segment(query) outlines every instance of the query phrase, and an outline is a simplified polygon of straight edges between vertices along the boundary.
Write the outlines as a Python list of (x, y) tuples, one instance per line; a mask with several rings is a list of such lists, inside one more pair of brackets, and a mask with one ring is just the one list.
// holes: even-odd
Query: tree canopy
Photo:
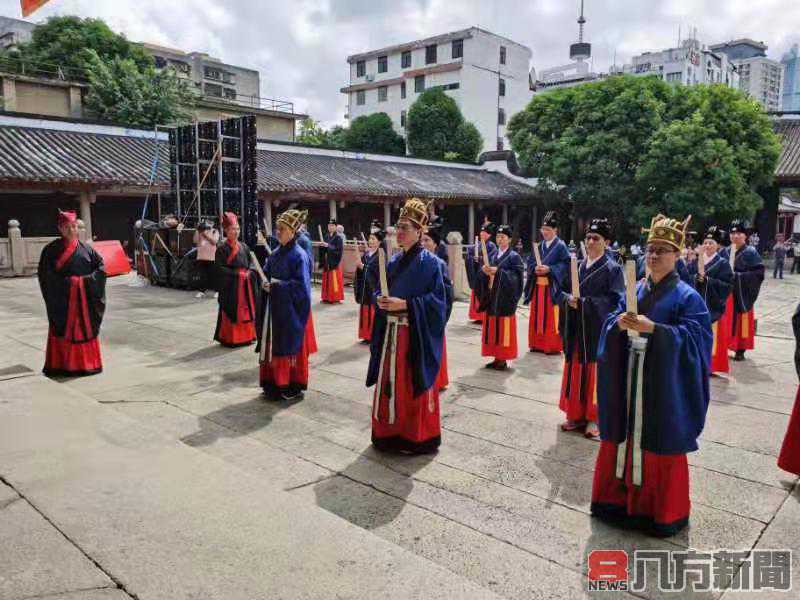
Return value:
[(343, 140), (346, 148), (350, 150), (385, 153), (400, 155), (405, 155), (405, 139), (394, 130), (391, 119), (388, 114), (380, 112), (364, 116), (357, 117), (343, 133)]
[(690, 213), (700, 220), (724, 222), (735, 216), (748, 216), (760, 207), (762, 201), (755, 191), (770, 182), (780, 153), (780, 145), (768, 118), (759, 105), (736, 90), (721, 85), (680, 87), (653, 77), (615, 76), (602, 81), (537, 95), (523, 111), (513, 116), (508, 127), (509, 137), (523, 169), (540, 180), (541, 187), (558, 191), (563, 199), (573, 203), (576, 216), (608, 215), (624, 227), (645, 224), (657, 211), (680, 217)]
[(475, 162), (483, 144), (482, 138), (476, 127), (465, 120), (456, 102), (440, 88), (432, 88), (422, 93), (409, 109), (407, 119), (407, 140), (410, 154), (416, 157), (437, 160), (453, 160), (469, 162)]

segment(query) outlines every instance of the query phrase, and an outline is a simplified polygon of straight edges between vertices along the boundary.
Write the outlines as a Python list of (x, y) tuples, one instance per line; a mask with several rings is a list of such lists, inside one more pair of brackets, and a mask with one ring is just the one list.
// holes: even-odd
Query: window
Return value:
[(499, 81), (499, 96), (504, 97), (506, 94), (506, 84), (505, 80), (501, 78)]
[(222, 73), (222, 81), (225, 83), (232, 84), (230, 85), (235, 85), (236, 81), (235, 80), (235, 74), (227, 71)]
[(401, 57), (401, 68), (405, 69), (411, 67), (412, 59), (411, 51), (403, 51)]
[(419, 75), (414, 78), (415, 90), (416, 93), (422, 93), (425, 89), (425, 75)]
[(388, 56), (378, 56), (378, 73), (384, 73), (388, 71)]
[(356, 92), (356, 104), (359, 105), (364, 105), (365, 103), (365, 92), (366, 91), (362, 90)]
[(500, 125), (504, 125), (506, 121), (505, 112), (503, 108), (499, 108), (501, 109), (498, 109), (498, 124)]
[(404, 80), (400, 85), (400, 91), (401, 99), (405, 99), (406, 97), (406, 83)]
[(222, 78), (222, 73), (220, 70), (206, 66), (204, 69), (204, 75), (206, 79), (221, 80)]
[(402, 128), (405, 128), (406, 126), (407, 113), (405, 110), (401, 111), (400, 120), (400, 124)]
[(388, 98), (388, 87), (386, 86), (381, 86), (379, 87), (378, 88), (378, 102), (386, 102)]
[(680, 72), (672, 72), (666, 74), (666, 81), (669, 82), (681, 82), (682, 78), (682, 73)]
[(458, 90), (460, 87), (460, 83), (456, 82), (456, 83), (440, 85), (441, 86), (434, 86), (430, 89), (441, 89), (445, 91), (450, 90)]
[(437, 45), (432, 45), (426, 46), (426, 64), (432, 64), (437, 62)]
[(223, 90), (222, 86), (215, 84), (210, 84), (206, 83), (204, 87), (205, 94), (208, 96), (217, 97), (223, 97)]
[(154, 55), (154, 59), (156, 68), (160, 69), (166, 67), (167, 65), (167, 61), (164, 57), (156, 55)]
[(224, 97), (227, 99), (232, 100), (236, 100), (237, 98), (237, 93), (235, 89), (231, 88), (224, 88)]
[(463, 57), (463, 39), (452, 40), (452, 59), (457, 59)]
[(506, 47), (504, 46), (500, 46), (499, 55), (499, 61), (501, 65), (505, 65), (506, 63)]
[(356, 72), (357, 70), (356, 76), (359, 77), (364, 77), (366, 73), (366, 61), (361, 60), (363, 61), (357, 61), (356, 66)]

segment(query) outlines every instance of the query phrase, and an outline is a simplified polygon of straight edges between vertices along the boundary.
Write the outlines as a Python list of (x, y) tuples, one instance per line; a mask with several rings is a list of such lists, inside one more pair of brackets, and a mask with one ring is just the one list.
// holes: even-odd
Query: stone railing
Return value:
[[(46, 245), (57, 238), (57, 236), (39, 237), (23, 237), (19, 221), (13, 219), (8, 222), (8, 238), (0, 238), (0, 277), (31, 276), (36, 274), (41, 253)], [(83, 222), (79, 220), (79, 237), (82, 241), (86, 241), (86, 233)]]

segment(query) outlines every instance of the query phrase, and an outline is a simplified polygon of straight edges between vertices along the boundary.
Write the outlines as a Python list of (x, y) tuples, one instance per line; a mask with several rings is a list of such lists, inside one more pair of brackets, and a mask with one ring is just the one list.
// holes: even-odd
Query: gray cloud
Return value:
[[(346, 55), (475, 25), (528, 45), (534, 52), (533, 64), (538, 70), (568, 61), (568, 45), (577, 38), (576, 16), (579, 0), (366, 0), (295, 0), (286, 3), (275, 0), (185, 0), (169, 3), (162, 0), (53, 0), (33, 16), (38, 20), (54, 14), (73, 14), (103, 18), (131, 39), (162, 44), (189, 50), (205, 51), (227, 62), (258, 69), (262, 74), (262, 96), (293, 100), (298, 111), (306, 112), (329, 125), (343, 120), (346, 102), (339, 90), (347, 81)], [(768, 43), (771, 57), (777, 58), (795, 42), (800, 42), (800, 3), (796, 0), (714, 0), (587, 0), (587, 39), (594, 44), (594, 70), (606, 70), (615, 56), (618, 64), (639, 52), (675, 45), (680, 27), (685, 38), (694, 26), (702, 42), (709, 44), (746, 36)], [(19, 17), (19, 0), (0, 0), (0, 14)]]

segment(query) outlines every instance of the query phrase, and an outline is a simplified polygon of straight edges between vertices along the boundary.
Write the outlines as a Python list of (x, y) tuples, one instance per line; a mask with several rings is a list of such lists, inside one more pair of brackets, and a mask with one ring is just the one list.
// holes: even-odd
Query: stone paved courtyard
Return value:
[[(558, 430), (562, 417), (557, 407), (562, 358), (524, 353), (505, 374), (481, 368), (478, 327), (466, 321), (467, 304), (457, 302), (447, 333), (451, 386), (442, 398), (443, 446), (435, 457), (378, 456), (370, 447), (370, 393), (363, 385), (369, 348), (355, 342), (357, 312), (350, 289), (343, 306), (313, 306), (320, 352), (312, 357), (310, 389), (303, 401), (289, 405), (262, 400), (253, 348), (226, 350), (211, 342), (217, 303), (179, 290), (131, 287), (126, 276), (109, 281), (109, 306), (101, 337), (105, 366), (101, 376), (58, 382), (40, 375), (47, 324), (35, 279), (0, 280), (0, 540), (0, 599), (33, 598), (84, 599), (425, 598), (576, 598), (601, 595), (586, 592), (586, 555), (591, 549), (794, 549), (794, 578), (800, 577), (800, 490), (795, 479), (777, 469), (775, 462), (797, 388), (790, 320), (800, 294), (800, 277), (766, 282), (759, 305), (757, 349), (726, 378), (712, 379), (712, 401), (700, 451), (690, 456), (693, 510), (690, 530), (661, 541), (591, 521), (588, 513), (596, 443)], [(641, 597), (741, 597), (736, 594), (659, 593), (653, 583)], [(526, 310), (519, 310), (519, 340), (525, 340)], [(790, 598), (797, 592), (753, 595), (759, 598)]]

